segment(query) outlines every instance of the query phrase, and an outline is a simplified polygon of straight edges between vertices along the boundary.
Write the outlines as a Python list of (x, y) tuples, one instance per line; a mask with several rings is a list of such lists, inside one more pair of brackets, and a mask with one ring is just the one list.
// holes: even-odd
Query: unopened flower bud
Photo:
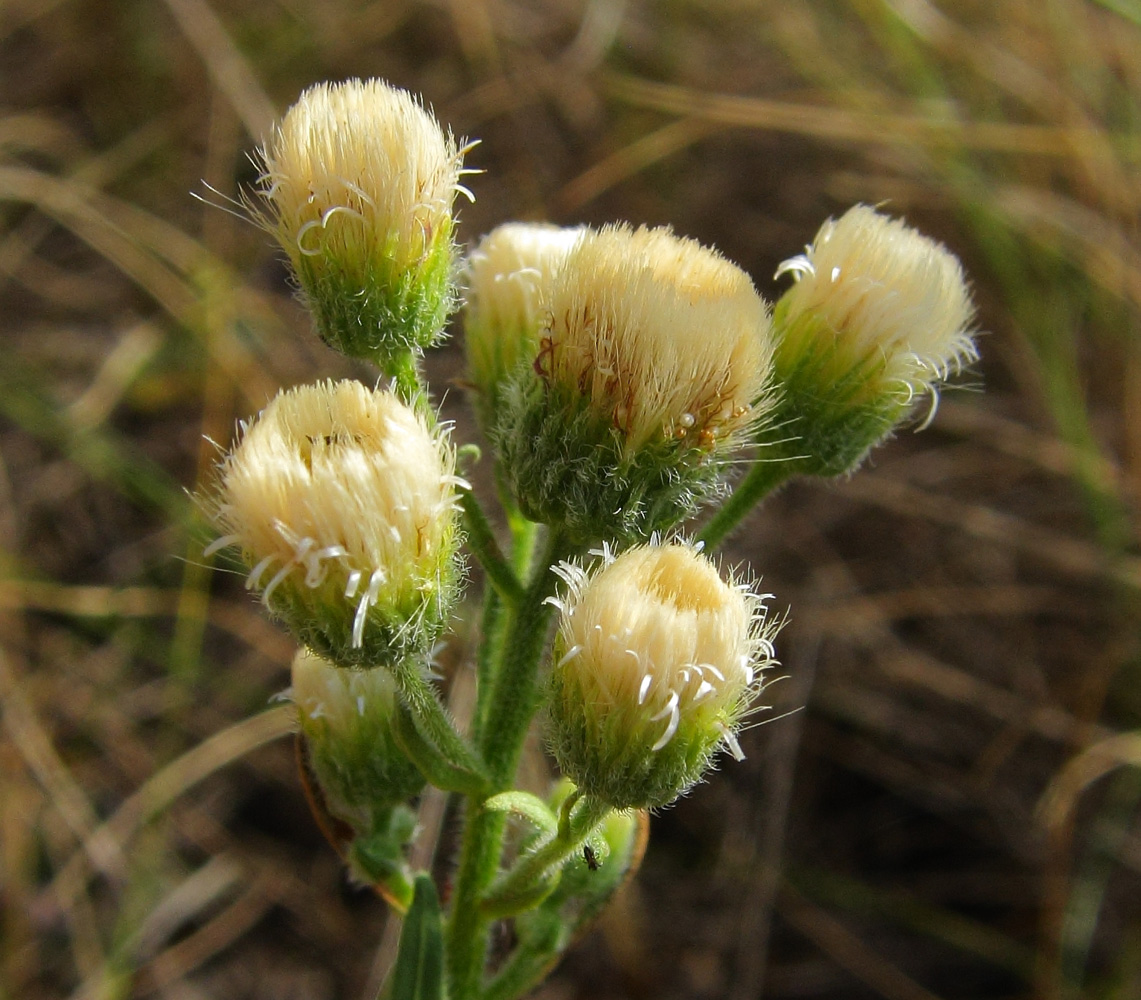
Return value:
[(414, 96), (376, 79), (318, 84), (306, 90), (286, 114), (262, 152), (264, 170), (258, 189), (269, 208), (258, 215), (285, 250), (322, 339), (346, 355), (368, 359), (388, 370), (394, 360), (438, 342), (454, 302), (453, 199), (460, 185), (464, 151)]
[(468, 375), (476, 393), (476, 411), (482, 424), (489, 428), (497, 408), (501, 385), (522, 357), (531, 363), (537, 351), (540, 327), (546, 322), (542, 296), (551, 278), (584, 232), (581, 228), (561, 228), (550, 224), (505, 223), (484, 237), (469, 257), (466, 264), (467, 290), (464, 307), (464, 325)]
[(942, 245), (865, 205), (856, 205), (838, 220), (826, 222), (804, 254), (783, 262), (776, 275), (791, 273), (796, 281), (775, 307), (774, 326), (777, 340), (774, 367), (780, 398), (771, 420), (758, 430), (764, 458), (788, 461), (790, 472), (834, 477), (857, 467), (869, 450), (909, 415), (916, 400), (929, 393), (934, 406), (938, 385), (977, 357), (971, 331), (974, 310), (959, 260)]
[(454, 473), (454, 454), (444, 435), (429, 429), (426, 420), (391, 394), (348, 380), (308, 385), (281, 392), (252, 423), (242, 425), (241, 440), (221, 463), (214, 517), (223, 534), (210, 550), (234, 544), (251, 568), (246, 586), (260, 592), (266, 607), (288, 625), (303, 644), (341, 665), (372, 667), (412, 655), (423, 655), (444, 627), (457, 596), (460, 576), (457, 487), (463, 483)]
[(719, 745), (742, 757), (735, 733), (760, 686), (762, 670), (773, 663), (772, 639), (780, 626), (765, 618), (764, 598), (744, 583), (723, 580), (713, 563), (689, 544), (653, 542), (629, 549), (615, 559), (604, 549), (601, 567), (591, 574), (574, 564), (560, 564), (568, 592), (558, 600), (561, 616), (555, 646), (556, 664), (551, 674), (550, 744), (561, 769), (583, 792), (617, 808), (663, 807), (703, 777)]
[(494, 433), (503, 466), (522, 511), (534, 520), (560, 525), (577, 538), (637, 538), (676, 524), (719, 490), (725, 461), (767, 405), (763, 397), (769, 379), (772, 351), (768, 310), (745, 273), (712, 250), (667, 230), (613, 226), (583, 233), (551, 281), (537, 351), (531, 368), (517, 367), (505, 390)]
[(320, 784), (328, 811), (360, 832), (371, 832), (375, 811), (401, 803), (417, 795), (425, 785), (424, 778), (400, 748), (393, 734), (393, 719), (398, 697), (393, 677), (387, 670), (356, 670), (343, 668), (306, 650), (300, 650), (293, 660), (291, 698), (297, 707), (299, 724), (307, 745), (307, 763)]

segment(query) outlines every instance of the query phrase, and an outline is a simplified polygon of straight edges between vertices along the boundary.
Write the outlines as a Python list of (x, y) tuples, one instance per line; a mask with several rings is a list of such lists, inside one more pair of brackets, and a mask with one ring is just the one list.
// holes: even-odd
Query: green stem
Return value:
[(489, 580), (505, 601), (510, 604), (516, 603), (522, 595), (523, 588), (515, 571), (503, 554), (494, 535), (485, 513), (477, 498), (470, 489), (460, 488), (459, 494), (467, 530), (467, 543), (486, 573)]
[(521, 901), (521, 908), (527, 908), (532, 887), (544, 882), (581, 847), (585, 840), (612, 809), (609, 805), (589, 796), (583, 796), (576, 808), (564, 810), (557, 834), (520, 858), (512, 869), (495, 884), (483, 898), (482, 905), (487, 912), (499, 915), (509, 915), (518, 911), (512, 904), (517, 900)]
[(535, 545), (540, 526), (526, 518), (516, 511), (508, 510), (508, 522), (512, 537), (512, 565), (518, 578), (525, 579), (531, 567), (535, 554)]
[(798, 463), (794, 460), (761, 460), (754, 463), (744, 478), (738, 484), (729, 498), (715, 513), (698, 534), (697, 541), (704, 542), (707, 552), (721, 544), (756, 505), (798, 471)]
[[(510, 614), (497, 668), (479, 682), (491, 681), (492, 693), (486, 705), (487, 717), (480, 733), (480, 748), (489, 768), (493, 791), (506, 791), (511, 787), (521, 750), (536, 706), (539, 662), (545, 644), (552, 608), (543, 601), (554, 593), (557, 577), (549, 569), (564, 553), (564, 544), (557, 530), (551, 532), (534, 577)], [(448, 934), (447, 960), (451, 1000), (475, 1000), (480, 994), (491, 919), (480, 910), (480, 898), (498, 871), (506, 815), (481, 809), (483, 799), (469, 795), (465, 828), (453, 893)]]
[(508, 615), (497, 590), (493, 587), (486, 587), (477, 655), (477, 679), (476, 702), (471, 725), (471, 737), (476, 746), (480, 744), (490, 698), (508, 623)]
[(513, 613), (489, 708), (487, 725), (482, 735), (481, 749), (497, 791), (509, 788), (528, 728), (537, 706), (539, 661), (545, 644), (553, 608), (544, 601), (555, 593), (558, 578), (551, 568), (565, 553), (565, 544), (558, 530), (551, 530), (533, 578)]
[(506, 821), (506, 813), (486, 811), (481, 808), (481, 800), (470, 796), (467, 800), (465, 827), (450, 909), (450, 921), (447, 927), (446, 957), (450, 1000), (476, 1000), (480, 995), (491, 921), (480, 909), (480, 896), (497, 871)]
[(446, 758), (420, 731), (411, 712), (403, 703), (396, 708), (393, 732), (401, 748), (429, 783), (442, 790), (476, 796), (485, 795), (489, 789), (486, 777), (482, 774), (457, 765)]
[[(498, 590), (494, 586), (486, 588), (477, 659), (478, 679), (476, 704), (471, 729), (473, 742), (479, 745), (484, 727), (510, 619)], [(525, 579), (531, 567), (539, 525), (509, 510), (508, 521), (512, 536), (511, 568), (516, 582)]]
[(483, 1000), (515, 1000), (528, 994), (545, 978), (567, 944), (570, 932), (556, 913), (546, 913), (541, 911), (536, 915), (535, 926), (528, 926), (526, 937), (522, 940), (484, 991)]
[(433, 426), (435, 422), (434, 412), (429, 404), (428, 396), (419, 367), (419, 356), (416, 351), (410, 350), (405, 353), (389, 360), (388, 364), (382, 366), (383, 373), (392, 380), (394, 393), (405, 403), (428, 416)]

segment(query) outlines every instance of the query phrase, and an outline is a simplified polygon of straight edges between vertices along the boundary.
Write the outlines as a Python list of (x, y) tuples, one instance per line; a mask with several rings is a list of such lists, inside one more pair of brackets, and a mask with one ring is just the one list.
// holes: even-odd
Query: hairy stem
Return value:
[(716, 511), (697, 536), (697, 540), (704, 543), (707, 550), (711, 550), (723, 542), (757, 504), (797, 472), (797, 463), (793, 461), (767, 461), (762, 460), (753, 464), (746, 476), (740, 481), (727, 501)]

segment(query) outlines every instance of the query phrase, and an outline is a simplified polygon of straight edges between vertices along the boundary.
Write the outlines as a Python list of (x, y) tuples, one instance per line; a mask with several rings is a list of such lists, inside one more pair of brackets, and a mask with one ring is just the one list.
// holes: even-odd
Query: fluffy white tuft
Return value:
[(485, 387), (501, 379), (514, 365), (524, 350), (533, 346), (544, 318), (543, 293), (547, 284), (583, 235), (583, 228), (563, 228), (548, 224), (508, 223), (496, 228), (482, 239), (466, 261), (465, 341), (471, 377), (477, 386)]
[(250, 425), (244, 425), (241, 440), (220, 465), (220, 494), (214, 514), (227, 543), (238, 544), (253, 568), (249, 580), (268, 604), (274, 588), (288, 582), (313, 588), (323, 585), (331, 572), (345, 598), (359, 601), (359, 625), (381, 591), (404, 594), (432, 587), (442, 560), (451, 555), (458, 508), (453, 451), (444, 437), (432, 433), (422, 418), (388, 391), (372, 390), (353, 380), (302, 386), (281, 392)]
[(541, 334), (537, 369), (546, 377), (573, 387), (590, 398), (592, 406), (608, 415), (633, 449), (658, 434), (691, 439), (705, 448), (747, 426), (765, 407), (760, 402), (770, 376), (773, 347), (768, 309), (746, 274), (712, 249), (673, 234), (669, 229), (613, 225), (583, 233), (553, 281), (547, 307), (549, 325)]
[(566, 564), (561, 574), (568, 585), (559, 627), (559, 647), (568, 651), (558, 669), (573, 672), (587, 696), (587, 711), (632, 713), (647, 723), (661, 723), (655, 750), (665, 746), (680, 728), (695, 725), (730, 733), (759, 686), (761, 672), (772, 663), (772, 639), (778, 626), (766, 620), (763, 596), (731, 579), (725, 582), (712, 561), (690, 545), (675, 541), (662, 544), (655, 540), (629, 549), (616, 558), (605, 552), (600, 568), (588, 575)]
[[(412, 259), (423, 252), (441, 226), (450, 225), (450, 213), (461, 175), (463, 151), (415, 97), (380, 80), (353, 80), (342, 83), (322, 83), (308, 88), (286, 114), (262, 152), (264, 170), (258, 189), (271, 206), (274, 218), (266, 222), (292, 257), (330, 252), (337, 256), (394, 253)], [(346, 218), (359, 224), (344, 225)]]
[(974, 309), (959, 260), (942, 245), (908, 226), (865, 205), (856, 205), (837, 220), (827, 220), (806, 252), (783, 263), (776, 274), (791, 273), (797, 282), (785, 296), (788, 324), (807, 312), (823, 316), (837, 336), (837, 346), (859, 358), (875, 356), (884, 358), (886, 378), (914, 393), (944, 379), (978, 357), (971, 330)]

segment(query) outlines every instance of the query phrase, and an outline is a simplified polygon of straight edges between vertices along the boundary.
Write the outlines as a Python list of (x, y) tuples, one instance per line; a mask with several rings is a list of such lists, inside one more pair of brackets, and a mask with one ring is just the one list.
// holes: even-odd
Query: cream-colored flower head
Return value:
[(561, 768), (582, 790), (620, 808), (664, 806), (701, 778), (719, 744), (740, 759), (742, 755), (734, 733), (760, 686), (761, 671), (773, 662), (772, 640), (779, 625), (765, 618), (765, 598), (747, 584), (723, 578), (711, 561), (688, 543), (655, 541), (629, 549), (616, 558), (603, 548), (599, 568), (589, 573), (573, 563), (559, 567), (568, 591), (556, 602), (561, 612), (551, 684), (551, 744)]
[(960, 263), (945, 247), (867, 206), (857, 205), (837, 220), (826, 222), (804, 254), (784, 262), (776, 275), (791, 273), (796, 280), (774, 307), (776, 402), (771, 420), (756, 431), (764, 473), (774, 483), (794, 475), (837, 476), (853, 472), (871, 450), (909, 416), (917, 399), (929, 392), (933, 415), (940, 382), (977, 357), (971, 331), (973, 308)]
[(543, 297), (547, 284), (585, 231), (580, 228), (563, 228), (548, 224), (506, 223), (485, 236), (467, 259), (464, 323), (468, 376), (481, 398), (481, 409), (493, 412), (500, 385), (522, 357), (534, 358), (540, 327), (546, 318)]
[(782, 301), (790, 327), (806, 314), (824, 318), (836, 339), (837, 351), (861, 361), (870, 357), (882, 361), (882, 380), (910, 396), (947, 377), (978, 357), (971, 331), (974, 309), (959, 260), (942, 245), (896, 219), (892, 219), (865, 205), (855, 205), (838, 220), (827, 220), (805, 253), (782, 263), (776, 274), (792, 273), (796, 282)]
[(444, 626), (458, 589), (458, 479), (454, 473), (454, 454), (444, 435), (431, 431), (423, 418), (387, 391), (371, 390), (355, 381), (327, 382), (283, 391), (243, 430), (240, 441), (221, 463), (215, 519), (224, 535), (211, 548), (236, 544), (251, 567), (247, 586), (259, 590), (266, 605), (289, 624), (303, 643), (341, 664), (372, 666), (427, 648)]
[(457, 191), (467, 191), (460, 183), (464, 151), (413, 95), (375, 79), (319, 84), (307, 89), (288, 111), (261, 152), (264, 168), (258, 189), (268, 206), (268, 216), (259, 215), (286, 251), (324, 339), (346, 354), (381, 361), (397, 350), (426, 347), (438, 339), (452, 304), (453, 232), (452, 206)]
[(517, 365), (502, 392), (492, 434), (506, 479), (521, 510), (533, 520), (560, 526), (577, 540), (643, 540), (655, 532), (671, 529), (722, 491), (724, 469), (749, 429), (768, 413), (773, 344), (768, 309), (746, 274), (715, 251), (665, 230), (614, 225), (582, 233), (551, 280), (543, 302), (546, 319), (532, 365)]
[(754, 410), (769, 377), (772, 347), (768, 310), (746, 274), (715, 251), (667, 229), (611, 225), (582, 236), (553, 281), (547, 308), (551, 322), (542, 335), (537, 367), (550, 381), (571, 387), (589, 399), (592, 409), (607, 416), (623, 437), (626, 449), (633, 450), (656, 437), (686, 438), (710, 449), (717, 440), (731, 436), (758, 416)]
[(290, 696), (297, 708), (300, 730), (306, 736), (309, 766), (322, 787), (328, 808), (339, 818), (364, 832), (369, 832), (374, 812), (417, 795), (425, 783), (421, 774), (401, 750), (393, 734), (393, 719), (398, 697), (394, 678), (388, 670), (347, 670), (304, 649), (298, 652), (293, 660)]

